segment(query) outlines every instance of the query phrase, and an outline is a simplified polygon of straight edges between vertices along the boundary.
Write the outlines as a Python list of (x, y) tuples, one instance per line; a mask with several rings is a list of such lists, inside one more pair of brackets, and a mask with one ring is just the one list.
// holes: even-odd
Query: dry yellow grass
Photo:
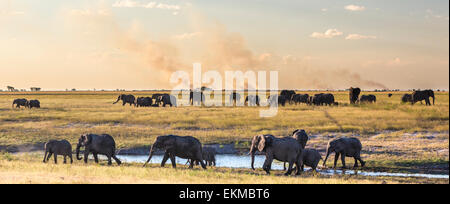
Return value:
[(72, 165), (56, 164), (45, 164), (39, 161), (36, 155), (12, 155), (6, 156), (0, 156), (0, 183), (6, 184), (11, 183), (67, 183), (71, 184), (75, 183), (150, 183), (155, 184), (164, 183), (175, 184), (179, 183), (188, 184), (192, 183), (195, 184), (353, 184), (410, 183), (448, 183), (448, 179), (397, 178), (381, 177), (366, 177), (351, 175), (344, 175), (326, 176), (309, 173), (305, 173), (300, 176), (281, 176), (283, 172), (275, 171), (273, 175), (266, 175), (261, 171), (254, 172), (249, 170), (239, 169), (214, 168), (206, 170), (202, 170), (197, 168), (192, 170), (182, 166), (177, 169), (156, 167), (155, 165), (146, 168), (142, 168), (141, 164), (126, 164), (120, 167), (114, 166), (109, 167), (103, 165), (75, 163)]

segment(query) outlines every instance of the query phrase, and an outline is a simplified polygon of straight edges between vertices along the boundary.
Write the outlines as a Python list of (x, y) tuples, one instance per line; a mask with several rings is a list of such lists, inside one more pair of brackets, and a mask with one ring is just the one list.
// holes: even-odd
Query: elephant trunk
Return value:
[(251, 166), (252, 170), (255, 170), (254, 165), (255, 158), (255, 154), (256, 148), (253, 147), (253, 144), (252, 146), (249, 153), (251, 156)]
[(153, 144), (151, 148), (148, 160), (146, 162), (143, 166), (144, 167), (149, 163), (156, 149), (155, 144)]
[(112, 104), (115, 104), (119, 102), (121, 97), (119, 96), (117, 100), (118, 101), (116, 101)]
[(76, 151), (76, 156), (77, 160), (81, 160), (82, 159), (79, 155), (81, 146), (80, 144), (77, 144)]

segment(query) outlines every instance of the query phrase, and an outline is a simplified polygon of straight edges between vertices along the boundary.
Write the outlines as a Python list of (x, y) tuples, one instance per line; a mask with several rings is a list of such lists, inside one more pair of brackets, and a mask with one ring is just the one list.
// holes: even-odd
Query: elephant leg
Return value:
[(192, 169), (195, 163), (196, 162), (198, 162), (193, 159), (190, 159), (190, 162), (189, 169)]
[(73, 164), (73, 159), (72, 154), (69, 155), (70, 161), (70, 163)]
[(338, 159), (339, 159), (340, 153), (336, 152), (335, 155), (335, 159), (333, 168), (335, 169), (336, 168)]
[(67, 158), (66, 160), (67, 156), (65, 155), (64, 154), (64, 158), (63, 161), (64, 159), (63, 163), (66, 164), (67, 162)]
[(161, 167), (164, 167), (165, 165), (165, 164), (169, 158), (169, 153), (167, 152), (165, 152), (163, 159), (161, 163)]
[(88, 161), (89, 151), (85, 150), (84, 157), (84, 161), (87, 165)]
[(120, 167), (121, 164), (121, 161), (118, 159), (116, 155), (112, 155), (112, 157)]
[(357, 157), (354, 157), (354, 162), (355, 160), (354, 167), (355, 168), (359, 167)]
[(44, 163), (46, 163), (47, 159), (48, 151), (45, 151), (43, 162)]
[(57, 155), (58, 154), (54, 153), (54, 161), (56, 165), (57, 163)]
[(346, 155), (345, 153), (341, 153), (341, 159), (342, 165), (343, 167), (341, 168), (345, 169), (346, 167), (345, 161)]
[(53, 154), (53, 152), (49, 152), (48, 157), (47, 155), (46, 161), (48, 162), (51, 157)]
[(107, 155), (108, 165), (109, 166), (113, 165), (112, 164), (111, 156), (109, 155)]
[(287, 170), (286, 167), (286, 162), (284, 162), (283, 165), (283, 170), (286, 171)]
[(287, 172), (286, 171), (285, 176), (287, 176), (291, 175), (293, 166), (293, 162), (289, 162), (289, 164)]
[(98, 154), (97, 153), (93, 153), (93, 155), (95, 163), (99, 163), (98, 156)]
[(360, 162), (362, 167), (366, 166), (365, 165), (365, 162), (363, 161), (359, 155), (358, 154), (357, 160), (359, 160), (359, 162)]
[(172, 165), (173, 168), (176, 168), (176, 159), (174, 154), (170, 154), (170, 158)]
[(431, 104), (429, 98), (427, 98), (425, 99), (427, 107), (429, 104), (431, 107)]

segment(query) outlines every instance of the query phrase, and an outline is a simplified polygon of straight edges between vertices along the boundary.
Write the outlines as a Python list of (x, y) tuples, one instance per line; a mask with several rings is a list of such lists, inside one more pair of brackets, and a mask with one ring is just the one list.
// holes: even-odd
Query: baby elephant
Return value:
[(211, 166), (216, 166), (216, 150), (214, 148), (208, 147), (203, 147), (202, 154), (203, 154), (203, 158), (206, 164), (206, 165)]
[(319, 163), (322, 158), (320, 154), (317, 150), (313, 149), (304, 149), (303, 153), (302, 154), (303, 162), (303, 166), (301, 167), (301, 171), (304, 171), (304, 167), (305, 165), (311, 167), (313, 171), (317, 171), (316, 169)]
[[(304, 171), (304, 167), (305, 165), (311, 167), (311, 168), (313, 171), (317, 171), (317, 167), (319, 163), (322, 158), (320, 154), (317, 150), (313, 149), (304, 149), (302, 153), (303, 164), (301, 167), (301, 171)], [(284, 164), (284, 168), (286, 171), (286, 167)]]
[(45, 144), (45, 153), (43, 162), (45, 163), (49, 160), (52, 155), (54, 155), (54, 159), (55, 165), (57, 162), (57, 156), (59, 155), (63, 155), (64, 157), (64, 163), (66, 163), (66, 157), (70, 158), (71, 163), (73, 163), (72, 154), (72, 147), (70, 143), (66, 140), (59, 140), (61, 141), (55, 140), (51, 140)]

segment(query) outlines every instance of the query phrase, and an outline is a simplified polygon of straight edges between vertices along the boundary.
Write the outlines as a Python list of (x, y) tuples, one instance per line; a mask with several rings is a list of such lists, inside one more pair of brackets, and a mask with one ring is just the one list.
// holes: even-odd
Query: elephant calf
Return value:
[[(205, 163), (205, 165), (210, 166), (216, 166), (216, 150), (214, 148), (208, 147), (203, 147), (202, 151), (203, 159)], [(186, 164), (186, 166), (189, 162), (189, 164), (193, 161), (189, 160), (188, 160)], [(197, 161), (193, 163), (196, 165), (199, 165), (199, 162)]]
[(302, 157), (303, 159), (303, 165), (301, 168), (302, 171), (304, 171), (304, 165), (311, 167), (313, 171), (317, 171), (316, 169), (319, 163), (322, 158), (320, 154), (317, 150), (313, 149), (304, 149)]
[(64, 156), (64, 163), (66, 163), (67, 162), (66, 157), (70, 158), (71, 163), (73, 163), (72, 154), (72, 147), (70, 143), (66, 140), (59, 140), (61, 141), (55, 140), (51, 140), (45, 144), (45, 153), (43, 161), (45, 163), (49, 160), (52, 155), (54, 156), (54, 161), (56, 165), (57, 161), (57, 156), (60, 155)]
[(332, 152), (335, 152), (335, 159), (333, 168), (336, 168), (337, 162), (339, 158), (339, 156), (341, 156), (341, 160), (342, 162), (343, 168), (346, 168), (345, 163), (345, 157), (353, 157), (355, 161), (354, 167), (358, 167), (358, 160), (364, 168), (365, 162), (361, 159), (360, 154), (362, 149), (362, 145), (360, 141), (356, 138), (348, 138), (344, 137), (344, 138), (335, 139), (329, 142), (327, 148), (326, 157), (323, 163), (324, 167), (329, 156)]

